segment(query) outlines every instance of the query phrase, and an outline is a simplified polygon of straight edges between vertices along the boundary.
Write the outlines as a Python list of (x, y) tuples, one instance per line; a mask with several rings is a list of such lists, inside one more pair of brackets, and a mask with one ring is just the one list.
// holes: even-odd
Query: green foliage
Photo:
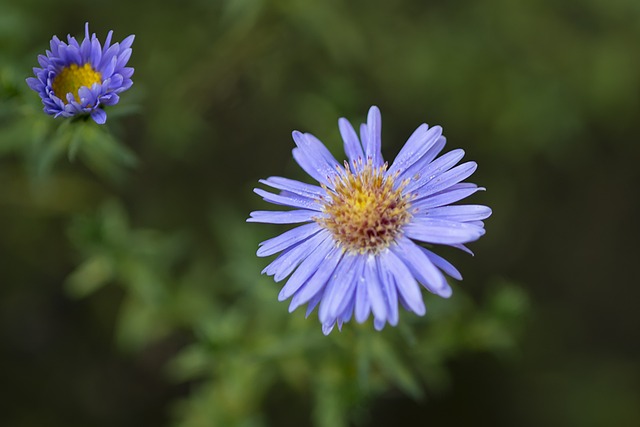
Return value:
[[(75, 219), (70, 229), (70, 239), (83, 255), (83, 261), (67, 279), (67, 289), (73, 296), (84, 297), (107, 284), (118, 284), (126, 291), (120, 313), (117, 333), (121, 345), (130, 350), (138, 349), (179, 330), (193, 331), (194, 340), (175, 355), (166, 368), (175, 381), (193, 381), (193, 392), (175, 408), (176, 426), (235, 425), (239, 426), (268, 425), (263, 412), (268, 396), (281, 387), (312, 399), (312, 422), (319, 427), (347, 426), (355, 408), (383, 394), (396, 389), (415, 399), (424, 399), (424, 386), (437, 391), (448, 384), (445, 362), (465, 351), (508, 351), (513, 349), (515, 336), (526, 310), (523, 293), (511, 284), (500, 283), (482, 307), (477, 307), (460, 289), (450, 301), (428, 300), (431, 310), (426, 319), (404, 314), (398, 327), (376, 332), (371, 324), (346, 324), (342, 332), (325, 337), (315, 316), (305, 319), (302, 313), (288, 314), (285, 304), (277, 302), (277, 286), (271, 279), (258, 274), (264, 262), (254, 255), (258, 240), (236, 211), (226, 209), (212, 214), (213, 240), (227, 242), (222, 256), (203, 257), (180, 236), (165, 236), (158, 231), (132, 229), (121, 206), (111, 200), (94, 215)], [(174, 267), (181, 262), (187, 262), (180, 270)]]

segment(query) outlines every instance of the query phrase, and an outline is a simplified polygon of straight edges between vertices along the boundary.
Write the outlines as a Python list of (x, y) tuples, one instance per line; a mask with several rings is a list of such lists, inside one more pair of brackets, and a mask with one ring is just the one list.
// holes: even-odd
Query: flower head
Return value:
[(461, 275), (455, 267), (422, 244), (447, 245), (470, 252), (463, 244), (476, 240), (485, 233), (483, 220), (491, 215), (489, 207), (478, 205), (451, 205), (484, 188), (462, 181), (472, 175), (477, 166), (474, 161), (457, 165), (465, 153), (459, 148), (437, 157), (446, 144), (441, 127), (422, 124), (415, 130), (390, 166), (384, 162), (381, 152), (381, 120), (379, 108), (373, 106), (369, 111), (367, 123), (360, 126), (360, 139), (351, 125), (344, 117), (338, 122), (348, 160), (341, 165), (318, 139), (309, 133), (292, 132), (295, 145), (293, 156), (302, 169), (319, 182), (319, 186), (279, 177), (271, 177), (260, 182), (281, 192), (276, 194), (260, 189), (253, 190), (270, 203), (295, 208), (287, 211), (253, 211), (248, 222), (303, 224), (260, 244), (257, 256), (280, 255), (262, 271), (278, 281), (288, 278), (279, 295), (280, 301), (291, 298), (290, 311), (308, 303), (307, 316), (319, 305), (319, 317), (325, 335), (355, 316), (356, 321), (363, 322), (373, 313), (375, 329), (381, 330), (386, 323), (396, 326), (399, 316), (398, 305), (421, 316), (426, 312), (419, 284), (434, 294), (447, 298), (453, 293), (443, 273), (461, 281)]
[(73, 36), (67, 35), (68, 44), (54, 36), (50, 43), (51, 50), (47, 50), (46, 55), (39, 55), (38, 60), (41, 67), (32, 69), (36, 77), (27, 78), (27, 85), (41, 96), (44, 106), (44, 111), (49, 115), (69, 117), (88, 113), (95, 122), (102, 124), (106, 122), (106, 114), (102, 107), (118, 104), (119, 94), (131, 87), (134, 69), (126, 66), (132, 52), (131, 47), (135, 35), (130, 35), (120, 43), (111, 44), (113, 31), (109, 31), (103, 47), (94, 32), (90, 38), (88, 22), (85, 26), (85, 37), (80, 44)]

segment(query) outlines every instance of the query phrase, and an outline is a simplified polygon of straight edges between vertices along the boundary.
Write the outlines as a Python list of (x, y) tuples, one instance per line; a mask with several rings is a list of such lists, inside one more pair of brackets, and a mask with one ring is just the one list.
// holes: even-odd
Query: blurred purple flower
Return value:
[(131, 46), (134, 40), (134, 35), (130, 35), (120, 43), (111, 44), (113, 31), (109, 31), (103, 47), (95, 34), (89, 35), (89, 24), (85, 23), (85, 37), (80, 44), (73, 36), (67, 35), (68, 44), (54, 36), (50, 43), (51, 50), (47, 50), (46, 55), (39, 55), (38, 60), (41, 67), (32, 69), (37, 77), (31, 77), (26, 80), (30, 88), (39, 93), (43, 101), (45, 113), (56, 116), (71, 117), (88, 113), (96, 123), (102, 124), (106, 122), (106, 114), (102, 107), (118, 104), (119, 94), (131, 87), (134, 69), (126, 66), (132, 52)]
[(464, 150), (456, 149), (438, 157), (446, 141), (439, 126), (420, 125), (409, 138), (389, 168), (381, 153), (381, 118), (379, 109), (374, 106), (369, 110), (367, 123), (360, 126), (360, 139), (351, 125), (344, 117), (338, 122), (348, 160), (341, 166), (320, 140), (308, 133), (293, 132), (294, 142), (293, 157), (306, 173), (319, 182), (319, 186), (279, 177), (271, 177), (259, 182), (281, 191), (277, 195), (261, 189), (254, 189), (266, 202), (296, 208), (288, 211), (253, 211), (247, 221), (280, 224), (306, 223), (260, 244), (257, 256), (280, 255), (262, 271), (278, 281), (289, 278), (278, 296), (281, 301), (292, 297), (289, 311), (308, 303), (307, 316), (319, 305), (319, 319), (325, 334), (355, 316), (356, 321), (363, 322), (373, 313), (375, 329), (381, 330), (387, 322), (395, 326), (398, 321), (398, 303), (418, 315), (424, 315), (426, 311), (418, 283), (434, 294), (447, 298), (453, 293), (443, 273), (459, 280), (463, 278), (454, 266), (417, 242), (452, 246), (470, 252), (463, 244), (476, 240), (486, 232), (482, 220), (491, 215), (491, 208), (479, 205), (450, 205), (484, 189), (471, 183), (461, 183), (477, 169), (474, 161), (455, 166), (463, 158)]

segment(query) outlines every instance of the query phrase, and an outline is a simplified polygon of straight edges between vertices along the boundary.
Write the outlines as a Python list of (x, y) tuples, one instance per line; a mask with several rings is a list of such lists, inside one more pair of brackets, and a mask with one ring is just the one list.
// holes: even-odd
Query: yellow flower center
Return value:
[(56, 96), (62, 100), (66, 104), (68, 103), (66, 95), (69, 93), (73, 94), (77, 102), (81, 102), (77, 91), (84, 86), (90, 88), (95, 83), (102, 83), (102, 78), (101, 73), (93, 69), (89, 63), (86, 63), (81, 67), (76, 64), (72, 64), (61, 71), (54, 79), (52, 83), (52, 88)]
[(388, 165), (375, 168), (369, 160), (366, 164), (359, 163), (355, 173), (351, 171), (349, 164), (345, 161), (345, 169), (334, 180), (335, 191), (329, 190), (325, 187), (329, 195), (324, 201), (323, 212), (328, 216), (321, 218), (316, 218), (315, 221), (330, 231), (337, 242), (346, 250), (356, 253), (377, 253), (386, 248), (400, 235), (403, 226), (411, 219), (410, 202), (411, 196), (402, 192), (407, 182), (402, 183), (394, 190), (395, 176), (384, 176)]

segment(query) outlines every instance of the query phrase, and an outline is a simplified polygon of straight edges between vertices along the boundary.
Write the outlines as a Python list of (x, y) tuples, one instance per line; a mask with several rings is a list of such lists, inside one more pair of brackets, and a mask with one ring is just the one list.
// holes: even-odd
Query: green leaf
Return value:
[(109, 258), (101, 255), (97, 255), (89, 259), (76, 268), (66, 280), (65, 284), (67, 292), (72, 296), (78, 298), (84, 297), (94, 292), (112, 280), (114, 275), (113, 266)]

